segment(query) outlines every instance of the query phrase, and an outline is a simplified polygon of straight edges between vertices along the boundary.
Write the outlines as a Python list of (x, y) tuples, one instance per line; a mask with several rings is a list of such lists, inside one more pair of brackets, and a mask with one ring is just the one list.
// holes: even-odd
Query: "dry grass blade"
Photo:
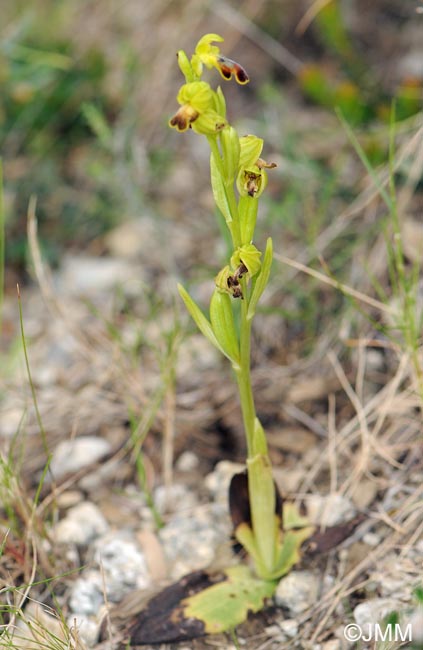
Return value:
[(334, 279), (295, 260), (289, 258), (279, 253), (275, 253), (274, 256), (277, 260), (297, 270), (305, 273), (317, 279), (322, 282), (339, 290), (346, 295), (348, 295), (385, 313), (391, 314), (395, 312), (394, 308), (366, 295), (361, 292), (350, 287)]

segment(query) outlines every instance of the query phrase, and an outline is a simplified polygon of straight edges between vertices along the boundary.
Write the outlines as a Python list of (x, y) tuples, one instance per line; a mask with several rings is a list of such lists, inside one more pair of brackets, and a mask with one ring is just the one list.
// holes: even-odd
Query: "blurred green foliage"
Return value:
[[(119, 205), (116, 188), (101, 172), (110, 167), (110, 154), (102, 146), (80, 107), (91, 103), (97, 112), (113, 120), (116, 108), (105, 92), (104, 83), (107, 65), (103, 53), (93, 48), (83, 58), (79, 57), (72, 40), (60, 34), (60, 22), (56, 24), (57, 32), (53, 37), (50, 30), (39, 31), (39, 19), (25, 14), (16, 18), (17, 23), (8, 38), (3, 39), (0, 48), (0, 79), (2, 90), (0, 97), (0, 141), (5, 170), (7, 263), (20, 267), (26, 260), (26, 213), (30, 195), (36, 195), (42, 247), (50, 262), (58, 262), (63, 244), (85, 244), (115, 224), (119, 214)], [(50, 29), (54, 20), (53, 15), (49, 23)]]
[(420, 80), (413, 78), (403, 79), (391, 94), (387, 93), (374, 70), (369, 69), (360, 49), (356, 46), (346, 27), (340, 0), (330, 0), (317, 14), (314, 23), (314, 28), (318, 39), (325, 49), (326, 54), (331, 54), (329, 67), (325, 62), (308, 64), (301, 70), (298, 77), (301, 88), (308, 97), (318, 104), (333, 109), (339, 109), (350, 124), (359, 126), (377, 118), (389, 123), (392, 100), (396, 102), (396, 114), (399, 121), (409, 118), (421, 110), (422, 100), (422, 88)]

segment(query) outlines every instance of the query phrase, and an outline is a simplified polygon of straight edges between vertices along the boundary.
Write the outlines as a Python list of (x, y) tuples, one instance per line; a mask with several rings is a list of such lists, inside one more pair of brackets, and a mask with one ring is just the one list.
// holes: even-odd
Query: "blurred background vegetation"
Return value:
[[(149, 217), (178, 225), (188, 238), (207, 235), (212, 204), (207, 175), (207, 157), (199, 139), (188, 134), (181, 137), (167, 129), (167, 120), (176, 108), (175, 95), (182, 80), (174, 56), (179, 47), (190, 53), (204, 32), (217, 32), (225, 38), (223, 52), (245, 65), (253, 81), (243, 89), (225, 85), (231, 119), (241, 132), (255, 132), (266, 140), (264, 156), (279, 163), (265, 200), (263, 232), (272, 231), (278, 252), (286, 251), (310, 265), (323, 255), (338, 279), (351, 279), (358, 242), (376, 241), (384, 216), (379, 207), (370, 206), (358, 216), (341, 216), (362, 189), (364, 170), (335, 111), (340, 111), (360, 142), (369, 162), (376, 167), (387, 163), (391, 109), (395, 100), (398, 143), (416, 131), (421, 105), (422, 62), (421, 17), (413, 0), (344, 1), (244, 0), (238, 3), (219, 0), (158, 0), (152, 4), (134, 0), (35, 0), (31, 2), (2, 0), (0, 63), (0, 135), (4, 172), (6, 219), (6, 283), (11, 287), (27, 268), (26, 214), (30, 197), (36, 195), (40, 241), (46, 260), (57, 267), (66, 251), (85, 250), (97, 255), (108, 251), (102, 235), (125, 221)], [(305, 294), (297, 284), (284, 289), (294, 300), (286, 300), (281, 312), (296, 322), (300, 316), (312, 336), (318, 324), (323, 289), (316, 282), (315, 291), (309, 285)], [(398, 171), (398, 182), (408, 172), (404, 168)]]

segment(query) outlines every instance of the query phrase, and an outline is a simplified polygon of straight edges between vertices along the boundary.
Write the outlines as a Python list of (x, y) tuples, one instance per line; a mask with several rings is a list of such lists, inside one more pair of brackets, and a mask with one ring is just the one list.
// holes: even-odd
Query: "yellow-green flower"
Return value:
[(224, 128), (228, 123), (215, 109), (218, 101), (208, 83), (200, 81), (185, 84), (181, 87), (177, 97), (177, 100), (181, 107), (169, 122), (170, 126), (175, 128), (181, 132), (185, 131), (190, 127), (198, 133), (206, 135), (212, 135)]
[(268, 163), (259, 157), (263, 147), (263, 140), (253, 135), (240, 137), (240, 157), (239, 170), (237, 178), (237, 189), (241, 196), (248, 196), (258, 198), (264, 190), (268, 181), (267, 174), (265, 168), (272, 168), (276, 167), (276, 163)]
[(236, 80), (239, 84), (246, 84), (249, 80), (248, 74), (242, 66), (236, 62), (222, 55), (218, 46), (211, 44), (215, 42), (223, 42), (223, 38), (216, 34), (207, 34), (200, 39), (196, 46), (195, 53), (192, 57), (191, 62), (192, 69), (200, 77), (202, 73), (202, 66), (204, 65), (209, 69), (215, 67), (224, 79), (229, 80), (234, 76)]

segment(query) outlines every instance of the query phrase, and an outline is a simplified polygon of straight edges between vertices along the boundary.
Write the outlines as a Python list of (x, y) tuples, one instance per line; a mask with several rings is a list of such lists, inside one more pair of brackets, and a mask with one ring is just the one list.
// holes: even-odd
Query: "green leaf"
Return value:
[(256, 197), (252, 197), (247, 194), (246, 196), (241, 196), (238, 203), (240, 227), (241, 231), (241, 239), (242, 245), (250, 244), (254, 238), (254, 234), (256, 223), (258, 207), (258, 201)]
[(268, 283), (271, 268), (273, 253), (272, 239), (268, 237), (265, 253), (263, 259), (261, 271), (255, 283), (248, 306), (247, 319), (250, 320), (254, 317), (255, 312), (258, 302)]
[[(248, 487), (251, 515), (252, 528), (254, 533), (255, 542), (260, 560), (260, 567), (256, 565), (256, 570), (261, 577), (266, 577), (274, 570), (277, 551), (276, 541), (277, 537), (276, 530), (278, 520), (275, 515), (276, 496), (271, 464), (268, 455), (258, 454), (253, 458), (247, 459), (248, 477)], [(265, 572), (263, 576), (262, 566)]]
[(211, 634), (220, 633), (233, 628), (246, 620), (250, 612), (254, 613), (260, 611), (265, 605), (265, 600), (273, 595), (276, 588), (277, 583), (273, 581), (267, 581), (255, 578), (248, 567), (242, 565), (229, 568), (225, 570), (226, 579), (182, 601), (184, 618), (200, 620), (204, 623), (204, 632)]
[(295, 503), (285, 501), (283, 509), (283, 527), (284, 531), (286, 531), (295, 528), (302, 528), (306, 527), (310, 525), (310, 521), (305, 517), (301, 515)]
[(230, 296), (216, 288), (210, 302), (210, 319), (214, 334), (225, 354), (229, 358), (236, 369), (239, 368), (240, 356), (238, 339), (235, 324)]
[(213, 152), (210, 159), (211, 179), (212, 190), (215, 202), (228, 224), (232, 222), (232, 216), (227, 196), (225, 185)]
[(314, 533), (315, 529), (313, 526), (308, 527), (297, 530), (291, 530), (284, 533), (283, 540), (275, 565), (275, 569), (269, 577), (276, 579), (281, 577), (290, 571), (293, 565), (299, 561), (301, 557), (300, 552), (300, 548), (303, 542), (310, 537)]
[(214, 346), (226, 356), (227, 356), (225, 352), (219, 343), (213, 331), (211, 324), (183, 286), (178, 283), (178, 290), (180, 295), (183, 300), (188, 311), (201, 332)]
[(225, 173), (225, 183), (233, 183), (238, 172), (240, 153), (240, 147), (238, 134), (232, 126), (228, 126), (220, 132), (220, 137), (222, 148), (223, 165)]
[(255, 566), (255, 567), (260, 566), (260, 557), (257, 549), (256, 540), (253, 532), (250, 525), (245, 522), (240, 523), (234, 531), (234, 535), (237, 540), (244, 548), (253, 561)]

